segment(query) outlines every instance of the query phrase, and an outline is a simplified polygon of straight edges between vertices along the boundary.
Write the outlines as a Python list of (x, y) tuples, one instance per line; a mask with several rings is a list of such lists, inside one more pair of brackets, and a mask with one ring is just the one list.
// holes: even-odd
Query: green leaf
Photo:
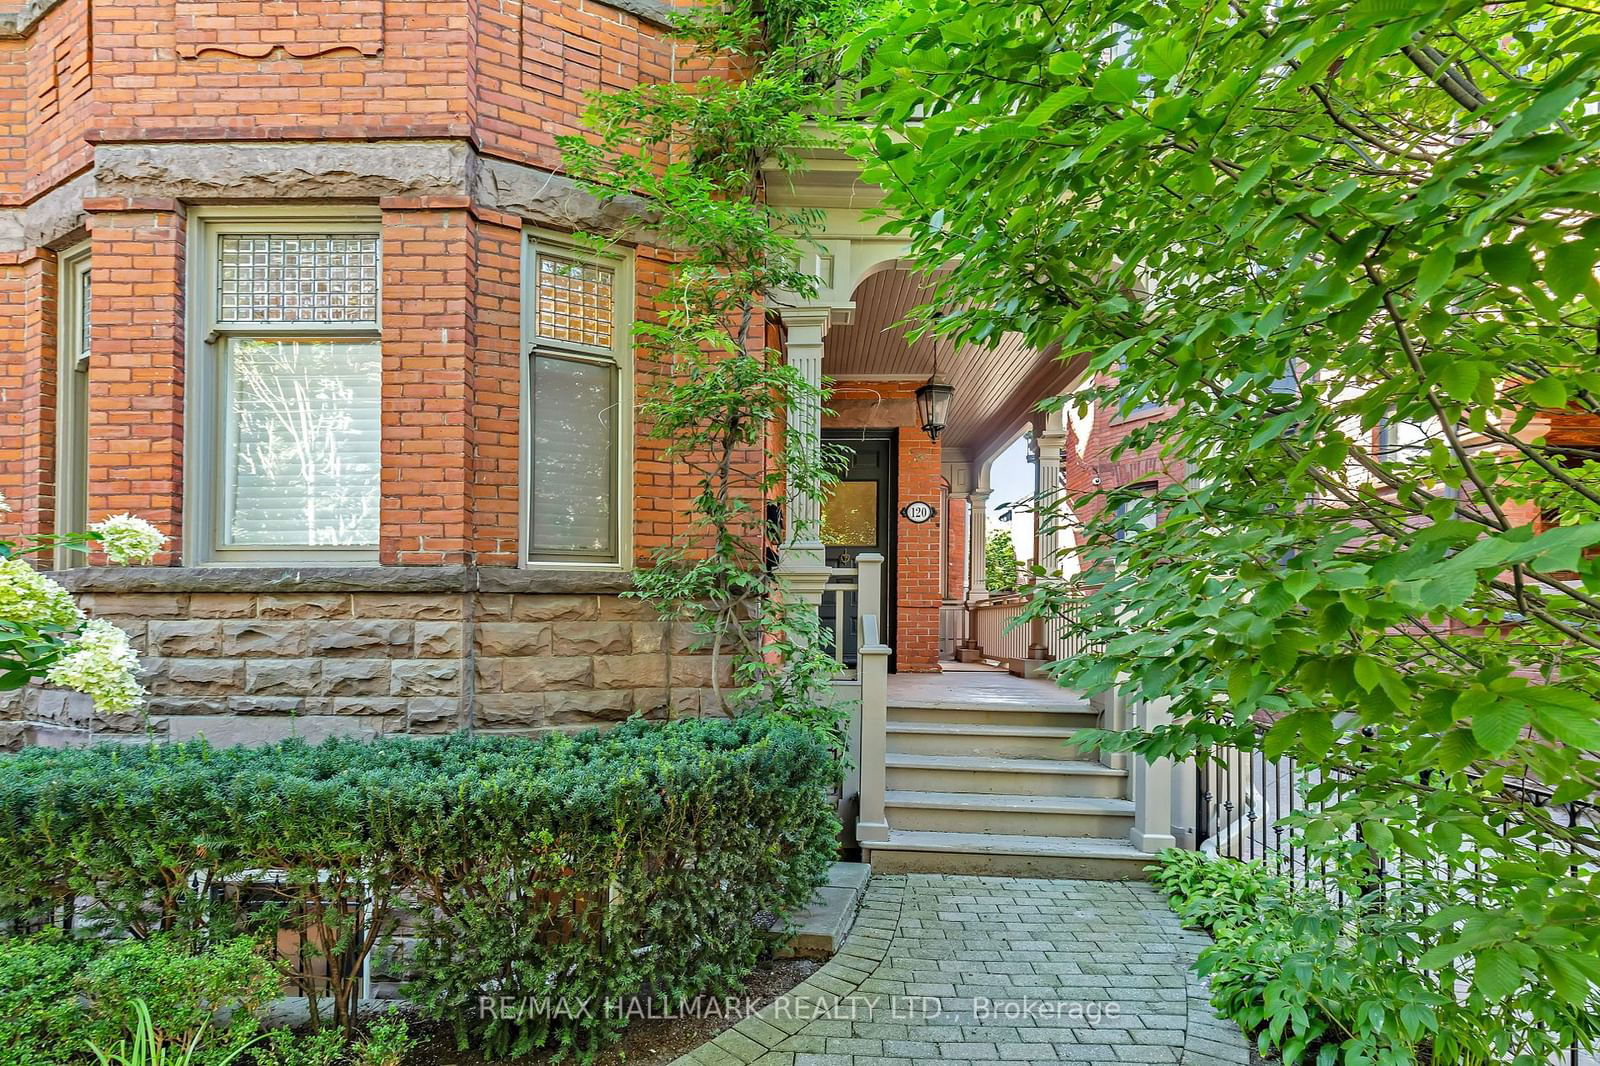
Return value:
[(1533, 259), (1526, 246), (1520, 243), (1512, 243), (1487, 246), (1480, 253), (1484, 268), (1492, 279), (1501, 284), (1511, 286), (1522, 286), (1533, 276), (1534, 264)]
[(1514, 993), (1522, 984), (1521, 968), (1507, 952), (1497, 949), (1473, 953), (1474, 970), (1472, 982), (1473, 987), (1492, 1001), (1498, 1002)]
[(1473, 399), (1480, 379), (1479, 364), (1462, 359), (1444, 364), (1439, 370), (1438, 381), (1439, 386), (1446, 396), (1456, 401), (1467, 402)]
[(1546, 251), (1542, 274), (1547, 285), (1559, 300), (1568, 301), (1594, 284), (1593, 270), (1595, 259), (1595, 245), (1580, 240), (1558, 245)]
[(1139, 76), (1137, 71), (1123, 66), (1109, 66), (1102, 70), (1095, 80), (1092, 95), (1095, 100), (1111, 104), (1120, 105), (1132, 100), (1139, 90)]
[(1448, 773), (1455, 773), (1472, 764), (1481, 754), (1470, 732), (1456, 727), (1443, 735), (1435, 749), (1435, 757), (1441, 769)]
[(1333, 747), (1335, 733), (1331, 716), (1320, 712), (1303, 711), (1291, 714), (1277, 721), (1269, 730), (1263, 742), (1263, 751), (1270, 758), (1275, 759), (1294, 748), (1297, 744), (1313, 754), (1323, 755)]
[(1527, 706), (1516, 700), (1503, 699), (1478, 711), (1474, 717), (1471, 726), (1473, 737), (1491, 756), (1500, 756), (1512, 748), (1532, 719), (1532, 712)]
[(1533, 379), (1522, 386), (1523, 393), (1530, 401), (1541, 408), (1552, 409), (1566, 408), (1568, 401), (1567, 389), (1563, 383), (1553, 378), (1544, 377)]
[(1447, 247), (1439, 247), (1427, 255), (1420, 264), (1414, 294), (1415, 300), (1419, 303), (1427, 302), (1444, 284), (1449, 278), (1454, 269), (1455, 253)]

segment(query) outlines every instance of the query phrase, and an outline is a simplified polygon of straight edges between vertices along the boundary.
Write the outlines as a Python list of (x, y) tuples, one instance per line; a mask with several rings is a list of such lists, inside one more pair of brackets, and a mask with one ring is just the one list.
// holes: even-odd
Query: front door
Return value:
[[(826, 548), (826, 564), (832, 568), (853, 568), (860, 553), (877, 553), (883, 556), (885, 585), (882, 594), (881, 640), (894, 647), (894, 507), (895, 493), (894, 468), (895, 441), (892, 431), (823, 431), (826, 442), (847, 453), (848, 461), (838, 482), (828, 489), (822, 504), (821, 538)], [(825, 631), (836, 634), (840, 656), (847, 666), (854, 667), (859, 639), (857, 628), (857, 602), (855, 594), (829, 592), (824, 597), (821, 616)]]

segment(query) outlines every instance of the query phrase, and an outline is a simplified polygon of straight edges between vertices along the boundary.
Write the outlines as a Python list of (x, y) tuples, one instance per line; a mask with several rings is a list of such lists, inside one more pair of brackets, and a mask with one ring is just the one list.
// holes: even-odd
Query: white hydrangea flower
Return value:
[(132, 711), (144, 705), (144, 692), (138, 680), (139, 662), (124, 632), (107, 621), (97, 619), (87, 622), (73, 650), (51, 665), (45, 678), (51, 683), (90, 695), (98, 712), (109, 713)]
[(6, 499), (3, 493), (0, 493), (0, 514), (9, 513), (12, 509), (9, 503)]
[(13, 557), (0, 560), (0, 620), (29, 625), (55, 625), (74, 628), (82, 622), (84, 616), (66, 589), (34, 568), (24, 558)]
[(100, 541), (109, 560), (118, 564), (148, 563), (169, 539), (155, 526), (146, 520), (130, 514), (112, 515), (88, 528)]

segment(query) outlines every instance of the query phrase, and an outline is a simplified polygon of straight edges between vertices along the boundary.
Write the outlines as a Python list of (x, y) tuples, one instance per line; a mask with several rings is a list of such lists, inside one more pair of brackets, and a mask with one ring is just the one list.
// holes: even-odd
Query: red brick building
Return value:
[[(626, 206), (598, 204), (564, 174), (555, 138), (578, 131), (587, 93), (695, 75), (657, 0), (95, 0), (0, 0), (0, 489), (13, 507), (0, 535), (52, 533), (128, 510), (158, 523), (173, 539), (154, 567), (111, 571), (65, 555), (55, 562), (92, 611), (126, 625), (147, 660), (153, 725), (164, 734), (240, 737), (459, 728), (540, 729), (715, 706), (709, 660), (625, 593), (632, 571), (683, 528), (689, 486), (635, 414), (656, 369), (635, 353), (629, 329), (650, 311), (669, 256), (621, 232)], [(828, 215), (816, 302), (773, 311), (773, 334), (810, 376), (838, 378), (831, 416), (809, 415), (820, 437), (870, 430), (887, 459), (872, 477), (890, 569), (897, 669), (935, 671), (965, 602), (981, 591), (981, 522), (965, 520), (988, 457), (1032, 418), (1034, 403), (1071, 383), (1062, 361), (1012, 345), (996, 353), (942, 352), (895, 325), (924, 291), (863, 212), (873, 199), (841, 156), (819, 153), (814, 173), (775, 192)], [(139, 723), (97, 721), (64, 693), (31, 689), (0, 704), (6, 739), (50, 741)], [(864, 550), (833, 534), (785, 550), (785, 565), (804, 592), (820, 594), (826, 563)], [(920, 427), (912, 394), (939, 360), (958, 389), (946, 432), (935, 442)], [(579, 230), (618, 238), (600, 254), (571, 239)]]

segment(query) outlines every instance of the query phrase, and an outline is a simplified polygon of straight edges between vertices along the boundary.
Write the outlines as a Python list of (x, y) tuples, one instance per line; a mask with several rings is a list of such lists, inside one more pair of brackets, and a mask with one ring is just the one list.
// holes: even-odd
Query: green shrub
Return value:
[[(90, 1003), (91, 1035), (97, 1047), (108, 1048), (124, 1038), (134, 1038), (137, 1019), (132, 1006), (137, 1002), (146, 1006), (154, 1036), (164, 1044), (188, 1047), (204, 1034), (190, 1061), (196, 1066), (214, 1066), (251, 1042), (260, 1030), (253, 1012), (281, 993), (282, 971), (262, 955), (251, 938), (240, 937), (202, 951), (182, 937), (164, 933), (144, 941), (129, 941), (113, 946), (89, 962), (78, 984)], [(216, 1016), (220, 1009), (230, 1012), (225, 1022)]]
[(390, 1010), (369, 1022), (365, 1033), (352, 1039), (339, 1030), (328, 1029), (308, 1034), (298, 1034), (288, 1029), (271, 1030), (253, 1052), (255, 1066), (340, 1066), (347, 1063), (351, 1066), (400, 1066), (406, 1054), (419, 1043), (411, 1036), (408, 1024), (396, 1011)]
[(1250, 918), (1266, 895), (1280, 884), (1261, 864), (1170, 847), (1159, 854), (1157, 863), (1147, 868), (1155, 885), (1165, 891), (1172, 907), (1189, 924), (1211, 931), (1221, 926)]
[(87, 1049), (87, 1020), (74, 983), (77, 974), (93, 955), (93, 946), (75, 941), (54, 931), (33, 937), (0, 939), (0, 1066), (63, 1066)]
[(165, 934), (146, 941), (112, 942), (71, 937), (56, 929), (32, 936), (0, 938), (0, 1066), (62, 1066), (89, 1061), (91, 1044), (108, 1051), (141, 1047), (139, 1029), (147, 1020), (151, 1037), (166, 1047), (195, 1048), (187, 1061), (196, 1066), (219, 1066), (236, 1050), (247, 1045), (259, 1028), (251, 1012), (278, 993), (281, 977), (279, 969), (260, 955), (250, 940), (242, 938), (199, 952), (181, 938)]
[[(290, 973), (304, 990), (334, 997), (335, 1020), (350, 1034), (363, 961), (408, 909), (422, 915), (410, 994), (434, 1017), (451, 1021), (461, 1039), (497, 1054), (549, 1043), (586, 1052), (616, 1034), (625, 1019), (600, 1014), (513, 1019), (477, 1017), (480, 996), (541, 996), (557, 977), (564, 992), (602, 1002), (641, 992), (672, 996), (730, 990), (755, 961), (764, 942), (759, 916), (786, 913), (806, 901), (835, 851), (838, 824), (827, 796), (839, 767), (819, 733), (787, 719), (752, 717), (656, 724), (633, 721), (608, 732), (534, 739), (464, 735), (214, 749), (202, 743), (29, 751), (0, 759), (0, 865), (15, 874), (0, 885), (0, 921), (38, 912), (39, 901), (79, 900), (87, 922), (140, 938), (161, 930), (202, 934), (212, 941), (281, 924), (298, 931), (318, 967)], [(260, 877), (267, 870), (268, 914), (225, 886)]]
[(203, 1025), (185, 1041), (168, 1039), (157, 1030), (147, 1004), (141, 999), (135, 999), (131, 1005), (130, 1012), (134, 1020), (132, 1033), (108, 1049), (96, 1044), (90, 1046), (99, 1066), (194, 1066), (201, 1061), (212, 1061), (215, 1066), (229, 1066), (247, 1050), (248, 1044), (236, 1047), (219, 1056), (212, 1057), (204, 1052), (209, 1029)]
[[(1263, 1056), (1275, 1054), (1290, 1066), (1299, 1063), (1405, 1066), (1417, 1062), (1473, 1064), (1512, 1062), (1525, 1066), (1557, 1060), (1566, 1050), (1557, 1033), (1572, 1021), (1563, 1002), (1550, 998), (1512, 1013), (1462, 1002), (1455, 991), (1474, 976), (1468, 971), (1433, 971), (1416, 964), (1456, 914), (1427, 878), (1374, 881), (1368, 868), (1350, 860), (1358, 845), (1336, 842), (1314, 852), (1328, 857), (1327, 872), (1299, 887), (1270, 874), (1261, 865), (1169, 849), (1149, 871), (1184, 920), (1212, 931), (1216, 942), (1201, 951), (1195, 969), (1209, 981), (1215, 1007), (1255, 1037)], [(1510, 1044), (1514, 1035), (1536, 1050), (1520, 1053)], [(1525, 1030), (1530, 1020), (1538, 1029), (1531, 1039)]]

